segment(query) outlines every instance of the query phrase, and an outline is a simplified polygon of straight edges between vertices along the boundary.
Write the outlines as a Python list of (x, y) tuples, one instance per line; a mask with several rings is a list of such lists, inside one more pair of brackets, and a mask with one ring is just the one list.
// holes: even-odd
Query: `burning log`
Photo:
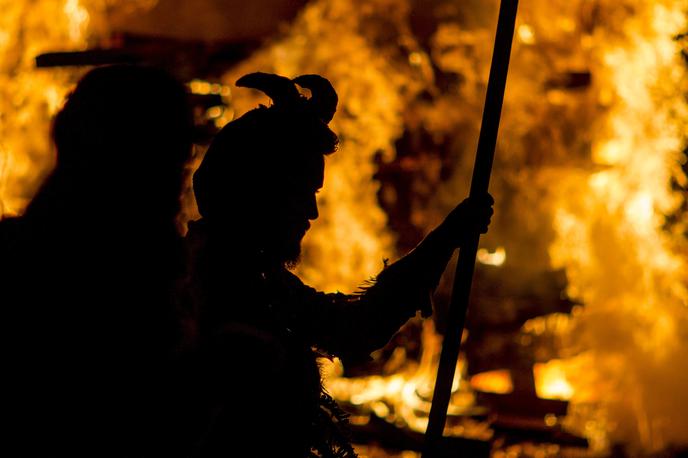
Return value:
[(66, 51), (42, 53), (35, 57), (37, 68), (74, 67), (113, 64), (147, 64), (161, 67), (171, 72), (181, 79), (191, 79), (195, 77), (216, 78), (249, 55), (258, 47), (259, 43), (254, 41), (212, 44), (199, 41), (151, 37), (120, 33), (102, 40), (108, 46), (76, 51)]
[(68, 52), (55, 52), (40, 54), (35, 59), (37, 68), (42, 68), (78, 66), (88, 66), (112, 64), (128, 64), (141, 63), (141, 58), (130, 52), (116, 49), (90, 49), (92, 50)]

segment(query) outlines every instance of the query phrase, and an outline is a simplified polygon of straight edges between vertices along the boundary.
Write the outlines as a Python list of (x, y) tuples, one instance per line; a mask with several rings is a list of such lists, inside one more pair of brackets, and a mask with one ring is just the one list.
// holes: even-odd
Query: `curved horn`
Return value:
[(289, 104), (298, 100), (300, 95), (294, 83), (289, 78), (274, 74), (259, 72), (255, 72), (243, 76), (236, 81), (236, 86), (257, 89), (263, 92), (271, 98), (275, 104)]
[(309, 103), (314, 111), (323, 122), (329, 123), (333, 117), (336, 111), (338, 100), (338, 96), (331, 83), (325, 78), (315, 74), (308, 74), (296, 77), (292, 81), (302, 87), (309, 89), (311, 92), (311, 96)]

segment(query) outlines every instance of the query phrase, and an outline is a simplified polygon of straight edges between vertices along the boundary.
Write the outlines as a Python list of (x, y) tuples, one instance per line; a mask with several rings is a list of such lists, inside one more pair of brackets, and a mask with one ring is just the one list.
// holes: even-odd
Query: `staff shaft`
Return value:
[[(437, 376), (424, 446), (423, 458), (439, 458), (441, 454), (440, 444), (446, 420), (447, 409), (450, 401), (452, 384), (459, 353), (461, 337), (469, 302), (471, 286), (480, 234), (475, 232), (461, 247), (456, 270)], [(518, 3), (518, 0), (501, 0), (496, 35), (477, 150), (470, 189), (470, 197), (477, 197), (485, 194), (488, 190), (501, 114)]]

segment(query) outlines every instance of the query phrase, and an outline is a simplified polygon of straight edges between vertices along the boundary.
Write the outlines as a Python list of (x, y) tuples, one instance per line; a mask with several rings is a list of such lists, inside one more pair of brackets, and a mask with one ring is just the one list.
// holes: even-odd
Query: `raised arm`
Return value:
[(290, 290), (294, 292), (291, 301), (294, 306), (289, 320), (294, 327), (312, 339), (312, 344), (328, 352), (346, 359), (364, 360), (373, 351), (385, 345), (398, 329), (419, 310), (427, 317), (432, 314), (430, 298), (454, 250), (462, 244), (469, 234), (476, 232), (485, 233), (491, 217), (493, 200), (491, 196), (487, 195), (480, 199), (467, 199), (457, 206), (438, 227), (434, 230), (413, 250), (398, 261), (384, 269), (370, 285), (364, 286), (359, 294), (350, 295), (321, 293), (305, 285), (295, 276), (289, 274)]

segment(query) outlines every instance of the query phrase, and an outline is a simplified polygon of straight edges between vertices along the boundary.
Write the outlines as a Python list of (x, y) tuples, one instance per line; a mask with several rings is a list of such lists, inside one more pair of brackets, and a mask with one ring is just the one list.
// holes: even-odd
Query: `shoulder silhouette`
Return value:
[(184, 164), (190, 153), (193, 124), (184, 87), (161, 69), (134, 66), (112, 66), (93, 69), (82, 78), (55, 119), (52, 133), (57, 152), (56, 166), (21, 218), (0, 223), (4, 237), (2, 250), (9, 254), (1, 267), (12, 281), (5, 294), (16, 321), (10, 351), (16, 368), (11, 381), (17, 389), (17, 430), (28, 455), (123, 455), (152, 446), (163, 407), (161, 381), (178, 336), (174, 320), (173, 287), (180, 261), (180, 239), (175, 230), (175, 218), (178, 211)]

